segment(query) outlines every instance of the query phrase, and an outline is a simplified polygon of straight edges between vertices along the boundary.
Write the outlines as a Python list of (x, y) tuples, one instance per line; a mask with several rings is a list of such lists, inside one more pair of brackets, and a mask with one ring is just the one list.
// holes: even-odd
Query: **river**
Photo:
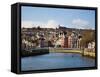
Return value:
[(36, 70), (51, 69), (68, 68), (72, 68), (83, 67), (91, 67), (95, 66), (95, 59), (90, 58), (81, 56), (80, 54), (70, 53), (50, 53), (48, 54), (47, 54), (36, 56), (25, 57), (21, 58), (21, 70), (23, 71)]

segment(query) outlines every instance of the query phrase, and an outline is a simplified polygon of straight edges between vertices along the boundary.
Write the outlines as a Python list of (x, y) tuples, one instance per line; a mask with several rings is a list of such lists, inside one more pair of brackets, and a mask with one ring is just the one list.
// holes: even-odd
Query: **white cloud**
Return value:
[[(40, 26), (42, 28), (58, 28), (59, 26), (58, 27), (58, 22), (57, 22), (54, 20), (49, 20), (46, 22), (32, 21), (22, 21), (22, 27), (29, 28), (36, 27)], [(75, 19), (73, 20), (72, 21), (72, 25), (68, 26), (70, 28), (85, 29), (93, 29), (95, 28), (91, 27), (88, 21), (80, 19)]]
[(53, 20), (49, 20), (46, 25), (47, 28), (58, 28), (59, 27), (57, 22)]
[(74, 28), (83, 29), (93, 29), (89, 24), (89, 22), (85, 20), (79, 19), (74, 19), (72, 22)]
[(26, 28), (30, 28), (33, 27), (33, 22), (29, 21), (22, 21), (21, 26)]
[(39, 27), (43, 28), (58, 28), (58, 23), (56, 21), (52, 20), (47, 20), (49, 21), (44, 23), (44, 22), (33, 21), (35, 22), (29, 21), (22, 21), (22, 27), (29, 28), (41, 26)]

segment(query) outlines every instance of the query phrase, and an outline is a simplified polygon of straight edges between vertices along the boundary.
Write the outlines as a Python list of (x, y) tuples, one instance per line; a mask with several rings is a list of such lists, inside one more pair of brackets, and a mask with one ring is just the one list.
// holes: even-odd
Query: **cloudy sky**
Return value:
[(21, 17), (22, 21), (22, 27), (27, 27), (32, 28), (30, 27), (35, 27), (39, 26), (43, 28), (43, 27), (48, 28), (58, 28), (58, 24), (59, 25), (70, 28), (86, 29), (95, 29), (95, 11), (93, 10), (88, 10), (72, 9), (67, 9), (51, 8), (35, 7), (30, 7), (22, 6), (22, 8), (20, 9), (22, 9), (21, 13), (22, 19)]

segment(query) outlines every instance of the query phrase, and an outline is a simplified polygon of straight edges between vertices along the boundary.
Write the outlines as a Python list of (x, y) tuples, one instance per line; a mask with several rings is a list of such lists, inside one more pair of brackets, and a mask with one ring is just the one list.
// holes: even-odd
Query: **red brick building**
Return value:
[(65, 37), (64, 40), (64, 48), (68, 48), (68, 37)]

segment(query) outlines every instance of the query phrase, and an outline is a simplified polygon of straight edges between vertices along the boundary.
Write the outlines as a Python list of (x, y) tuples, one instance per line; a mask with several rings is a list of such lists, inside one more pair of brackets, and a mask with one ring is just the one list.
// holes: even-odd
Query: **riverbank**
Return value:
[(85, 51), (82, 53), (82, 56), (87, 56), (88, 57), (95, 58), (95, 52), (91, 52)]
[(23, 57), (34, 56), (46, 54), (51, 53), (74, 53), (81, 54), (83, 56), (94, 58), (95, 58), (95, 52), (88, 51), (84, 50), (80, 50), (79, 48), (37, 48), (35, 49), (27, 50), (23, 50), (21, 53), (22, 58)]
[(26, 50), (22, 50), (21, 54), (21, 58), (22, 57), (34, 56), (41, 55), (49, 53), (49, 49), (45, 48), (40, 48), (42, 49), (36, 49)]
[(67, 48), (49, 48), (49, 52), (56, 53), (54, 52), (59, 53), (77, 53), (82, 55), (83, 56), (94, 58), (95, 58), (95, 52), (91, 52), (90, 50), (90, 52), (85, 50), (84, 51), (79, 49), (74, 49), (76, 48), (73, 49), (69, 48), (71, 49)]
[(49, 48), (49, 52), (55, 52), (68, 53), (81, 53), (81, 51), (82, 50), (78, 49), (73, 48), (75, 49), (65, 48)]

